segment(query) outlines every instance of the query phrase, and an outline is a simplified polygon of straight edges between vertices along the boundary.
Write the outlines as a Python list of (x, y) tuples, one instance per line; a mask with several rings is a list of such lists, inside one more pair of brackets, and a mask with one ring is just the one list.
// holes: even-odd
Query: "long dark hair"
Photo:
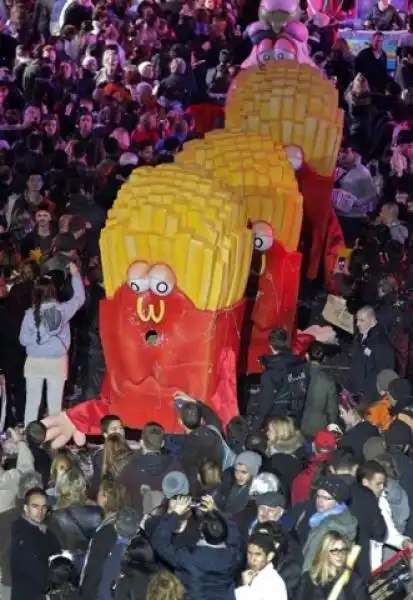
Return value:
[(40, 343), (40, 327), (41, 319), (40, 308), (42, 303), (48, 302), (56, 299), (56, 289), (53, 281), (49, 276), (44, 276), (38, 279), (37, 279), (34, 285), (32, 295), (32, 305), (35, 325), (37, 330), (37, 335), (36, 340), (39, 345)]

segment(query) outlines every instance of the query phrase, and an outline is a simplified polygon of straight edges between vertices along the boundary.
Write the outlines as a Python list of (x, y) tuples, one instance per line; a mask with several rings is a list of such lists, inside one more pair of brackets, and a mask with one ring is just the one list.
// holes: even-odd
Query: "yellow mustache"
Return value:
[(137, 313), (139, 318), (142, 322), (147, 323), (151, 321), (157, 324), (161, 323), (165, 315), (165, 303), (161, 298), (159, 301), (159, 311), (157, 315), (156, 310), (154, 304), (149, 304), (145, 310), (143, 304), (143, 298), (142, 296), (137, 299)]

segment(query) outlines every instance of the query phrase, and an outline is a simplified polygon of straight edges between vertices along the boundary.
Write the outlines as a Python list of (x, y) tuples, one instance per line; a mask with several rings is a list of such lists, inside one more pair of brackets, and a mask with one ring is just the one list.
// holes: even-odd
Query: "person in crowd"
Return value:
[(78, 577), (75, 564), (71, 559), (70, 554), (65, 552), (50, 557), (48, 570), (47, 581), (48, 600), (81, 600), (81, 596), (77, 585)]
[[(98, 494), (98, 504), (102, 508), (104, 517), (91, 538), (84, 562), (80, 580), (81, 593), (83, 597), (93, 598), (97, 596), (99, 590), (109, 598), (110, 586), (119, 574), (120, 565), (125, 549), (125, 544), (121, 544), (122, 548), (116, 548), (122, 552), (116, 554), (114, 569), (110, 573), (112, 577), (110, 581), (104, 577), (104, 569), (108, 558), (118, 539), (118, 532), (116, 528), (117, 516), (130, 507), (130, 500), (125, 488), (108, 475), (102, 479)], [(135, 518), (135, 512), (133, 518), (133, 529), (136, 524), (136, 530), (129, 534), (131, 538), (137, 531), (139, 524)]]
[(42, 476), (34, 471), (29, 471), (21, 475), (17, 490), (15, 506), (6, 511), (0, 513), (0, 538), (2, 541), (0, 548), (0, 569), (1, 575), (0, 592), (2, 600), (10, 600), (11, 596), (11, 573), (10, 560), (11, 538), (12, 525), (22, 515), (24, 499), (28, 491), (35, 488), (42, 489)]
[(58, 500), (57, 483), (59, 479), (73, 468), (75, 467), (75, 462), (73, 454), (67, 448), (60, 448), (54, 455), (50, 470), (50, 478), (48, 482), (48, 486), (46, 489), (50, 503), (53, 507)]
[(303, 546), (303, 572), (310, 569), (324, 534), (329, 531), (338, 531), (354, 542), (356, 538), (358, 525), (356, 519), (348, 507), (349, 493), (346, 485), (342, 479), (334, 475), (328, 475), (318, 483), (315, 495), (315, 499), (299, 505), (295, 508), (292, 517), (296, 519), (294, 528), (299, 541)]
[(302, 470), (306, 456), (304, 448), (304, 440), (302, 435), (295, 426), (293, 420), (289, 417), (273, 417), (267, 423), (266, 433), (268, 442), (267, 449), (267, 459), (263, 459), (263, 470), (267, 472), (271, 472), (278, 476), (282, 482), (286, 492), (288, 500), (290, 498), (292, 483)]
[(347, 537), (336, 531), (330, 531), (325, 534), (315, 556), (311, 569), (303, 574), (296, 596), (299, 600), (315, 600), (321, 597), (328, 597), (330, 592), (343, 574), (348, 570), (349, 579), (345, 578), (343, 582), (344, 585), (340, 588), (345, 598), (354, 598), (354, 600), (368, 600), (370, 597), (366, 585), (358, 575), (347, 566), (347, 561), (352, 546), (351, 542)]
[(246, 451), (237, 456), (234, 467), (235, 468), (227, 470), (224, 474), (224, 479), (222, 484), (216, 493), (215, 500), (218, 507), (224, 512), (231, 514), (235, 514), (245, 509), (249, 499), (251, 486), (253, 481), (253, 478), (257, 476), (263, 461), (258, 453)]
[(93, 504), (88, 500), (86, 479), (80, 469), (73, 467), (59, 477), (56, 484), (56, 489), (58, 500), (47, 521), (49, 529), (59, 541), (60, 547), (72, 553), (80, 573), (89, 543), (95, 531), (102, 521), (102, 508)]
[(257, 431), (269, 417), (276, 415), (293, 417), (296, 425), (300, 425), (309, 382), (309, 373), (308, 364), (292, 353), (287, 334), (283, 329), (274, 329), (269, 336), (270, 355), (261, 358), (261, 363), (265, 370), (261, 378), (261, 386), (260, 393), (253, 397), (247, 409), (247, 420), (252, 431)]
[(263, 533), (255, 533), (249, 538), (247, 546), (247, 569), (242, 572), (242, 585), (235, 590), (235, 596), (237, 600), (261, 598), (264, 600), (271, 598), (275, 595), (283, 600), (287, 600), (287, 590), (284, 582), (274, 567), (273, 562), (275, 556), (274, 545), (274, 541), (270, 535)]
[(394, 6), (392, 6), (389, 0), (380, 0), (374, 4), (364, 23), (365, 27), (369, 29), (374, 29), (380, 31), (388, 31), (394, 29), (403, 29), (403, 25), (404, 25), (402, 17)]
[(377, 375), (384, 369), (389, 369), (393, 370), (395, 365), (395, 356), (393, 348), (391, 344), (379, 326), (374, 309), (370, 306), (364, 306), (357, 313), (356, 323), (358, 331), (354, 338), (352, 349), (349, 378), (349, 389), (354, 392), (364, 394), (366, 402), (371, 403), (378, 398), (377, 383)]
[(310, 458), (306, 467), (293, 481), (291, 491), (291, 501), (292, 505), (309, 500), (312, 495), (313, 491), (319, 480), (325, 474), (326, 468), (326, 463), (328, 462), (337, 446), (337, 442), (334, 434), (327, 430), (321, 430), (316, 433), (313, 443), (314, 453)]
[(171, 539), (180, 515), (185, 514), (192, 503), (192, 498), (188, 496), (178, 496), (173, 503), (173, 509), (171, 513), (163, 518), (156, 528), (151, 537), (151, 544), (160, 557), (172, 568), (185, 587), (186, 593), (190, 598), (233, 598), (235, 586), (234, 579), (237, 569), (241, 566), (242, 556), (242, 541), (236, 526), (221, 513), (217, 512), (215, 504), (211, 497), (204, 497), (202, 501), (200, 522), (199, 526), (201, 538), (194, 549), (185, 547), (177, 549), (172, 543)]
[(26, 427), (25, 432), (26, 442), (33, 457), (34, 461), (34, 470), (42, 475), (43, 481), (43, 486), (46, 490), (50, 479), (52, 460), (49, 452), (46, 446), (46, 428), (43, 423), (36, 421), (31, 423)]
[(133, 507), (140, 514), (142, 514), (142, 502), (141, 485), (147, 486), (152, 490), (161, 491), (162, 481), (164, 477), (168, 472), (175, 471), (182, 471), (179, 463), (174, 457), (166, 455), (162, 451), (164, 444), (164, 432), (162, 427), (155, 423), (148, 423), (143, 427), (140, 443), (139, 451), (132, 460), (129, 461), (119, 474), (118, 480), (126, 489), (131, 498)]
[(26, 401), (25, 424), (37, 420), (41, 399), (44, 380), (47, 385), (47, 398), (49, 414), (56, 414), (60, 412), (62, 404), (63, 390), (67, 376), (68, 353), (70, 348), (70, 320), (85, 301), (85, 294), (81, 276), (76, 265), (71, 264), (70, 271), (72, 276), (73, 294), (72, 298), (66, 302), (61, 303), (57, 301), (56, 291), (52, 278), (45, 276), (36, 283), (33, 290), (33, 306), (25, 313), (20, 332), (20, 343), (26, 348), (27, 356), (25, 367), (25, 373), (27, 394)]
[(355, 457), (345, 452), (339, 451), (329, 462), (329, 470), (335, 475), (341, 478), (348, 487), (350, 498), (348, 504), (350, 509), (356, 518), (358, 523), (358, 529), (356, 542), (360, 547), (360, 553), (356, 565), (356, 570), (362, 577), (365, 582), (371, 577), (371, 542), (383, 543), (387, 535), (387, 526), (379, 507), (377, 496), (369, 489), (358, 481), (358, 475), (359, 463)]
[(102, 476), (109, 474), (116, 477), (128, 463), (132, 458), (133, 454), (124, 437), (122, 434), (112, 433), (106, 437), (103, 448), (102, 465)]
[(131, 540), (125, 551), (120, 572), (114, 587), (114, 600), (127, 600), (132, 597), (138, 600), (146, 600), (146, 595), (150, 579), (160, 568), (155, 556), (153, 549), (144, 533), (139, 532)]
[(353, 454), (356, 459), (363, 460), (363, 449), (365, 444), (370, 438), (379, 436), (379, 429), (364, 418), (366, 409), (362, 397), (350, 394), (348, 391), (342, 391), (340, 398), (339, 414), (345, 426), (346, 430), (340, 441), (340, 447), (347, 450)]
[[(101, 433), (105, 441), (110, 435), (117, 435), (125, 438), (125, 430), (121, 420), (117, 415), (108, 415), (103, 417), (100, 423)], [(93, 455), (92, 459), (93, 469), (93, 475), (90, 487), (92, 496), (96, 496), (98, 489), (100, 480), (102, 476), (102, 464), (104, 448), (99, 448)]]
[(146, 600), (184, 600), (184, 587), (178, 578), (171, 572), (165, 569), (160, 569), (157, 573), (152, 575), (149, 581), (146, 597)]
[(305, 438), (313, 438), (316, 433), (321, 430), (326, 428), (329, 424), (338, 422), (338, 396), (335, 381), (327, 371), (323, 369), (323, 362), (325, 358), (324, 346), (318, 342), (313, 342), (308, 349), (308, 354), (310, 381), (307, 393), (301, 424), (301, 432)]
[(384, 36), (380, 31), (376, 31), (372, 36), (371, 44), (360, 52), (356, 57), (355, 64), (355, 73), (361, 73), (366, 79), (372, 91), (379, 92), (384, 92), (386, 84), (388, 80), (387, 65), (387, 55), (383, 48), (383, 44)]
[(9, 429), (10, 439), (17, 445), (17, 457), (16, 468), (4, 469), (7, 457), (4, 451), (4, 445), (0, 445), (0, 513), (11, 509), (15, 504), (15, 499), (21, 476), (25, 473), (30, 472), (34, 470), (34, 461), (33, 456), (22, 433), (17, 429)]
[(29, 596), (35, 600), (46, 600), (49, 558), (60, 551), (60, 547), (58, 541), (45, 524), (47, 509), (47, 496), (42, 488), (33, 488), (27, 492), (24, 500), (22, 516), (12, 524), (10, 557), (12, 600), (24, 600)]
[(368, 461), (361, 465), (358, 473), (358, 477), (362, 485), (368, 488), (378, 499), (379, 507), (385, 521), (387, 530), (387, 534), (383, 542), (378, 542), (371, 539), (371, 551), (370, 555), (372, 571), (378, 569), (383, 562), (383, 543), (395, 549), (404, 549), (409, 550), (413, 547), (413, 543), (411, 539), (403, 535), (398, 531), (393, 519), (388, 499), (385, 497), (384, 492), (386, 484), (386, 472), (383, 466), (376, 461)]

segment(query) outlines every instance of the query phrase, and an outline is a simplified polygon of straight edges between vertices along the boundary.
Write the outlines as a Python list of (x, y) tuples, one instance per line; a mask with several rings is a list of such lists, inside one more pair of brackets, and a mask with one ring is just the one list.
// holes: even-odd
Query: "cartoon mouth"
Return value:
[(153, 346), (157, 345), (159, 341), (160, 337), (157, 331), (153, 329), (149, 329), (145, 335), (145, 340), (148, 345)]

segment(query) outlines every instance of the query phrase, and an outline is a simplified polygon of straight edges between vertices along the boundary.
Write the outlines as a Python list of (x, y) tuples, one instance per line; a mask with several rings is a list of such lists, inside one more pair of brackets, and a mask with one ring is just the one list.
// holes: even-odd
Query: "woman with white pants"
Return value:
[(26, 311), (21, 327), (19, 339), (21, 344), (26, 347), (27, 356), (24, 369), (26, 384), (25, 426), (37, 419), (42, 396), (43, 383), (46, 382), (47, 390), (47, 402), (49, 415), (56, 415), (61, 411), (63, 392), (68, 373), (68, 353), (71, 341), (70, 332), (70, 320), (85, 301), (85, 292), (82, 280), (76, 265), (72, 263), (70, 267), (72, 278), (73, 296), (68, 302), (58, 303), (56, 289), (51, 277), (45, 276), (36, 281), (33, 290), (32, 308)]

